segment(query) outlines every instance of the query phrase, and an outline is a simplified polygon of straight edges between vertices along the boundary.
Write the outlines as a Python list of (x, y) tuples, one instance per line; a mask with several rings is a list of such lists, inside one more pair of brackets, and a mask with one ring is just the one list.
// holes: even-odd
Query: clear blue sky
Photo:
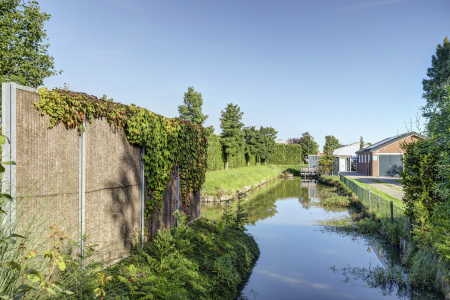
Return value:
[(405, 123), (415, 116), (424, 101), (421, 97), (423, 80), (437, 46), (450, 32), (450, 0), (306, 0), (302, 1), (288, 0), (259, 1), (247, 0), (206, 1), (184, 0), (176, 1), (94, 0), (41, 0), (42, 10), (53, 15), (46, 25), (50, 45), (49, 52), (55, 58), (56, 68), (65, 70), (62, 75), (46, 79), (44, 83), (48, 88), (59, 87), (69, 82), (71, 90), (99, 96), (105, 94), (124, 104), (134, 103), (167, 117), (178, 117), (177, 105), (182, 104), (184, 93), (190, 85), (203, 94), (204, 104), (203, 111), (210, 116), (205, 125), (214, 125), (216, 133), (220, 133), (219, 116), (228, 103), (238, 104), (244, 113), (243, 121), (246, 126), (273, 126), (278, 132), (278, 138), (298, 137), (307, 130), (323, 148), (325, 135), (334, 135), (344, 144), (358, 141), (361, 134), (367, 142), (374, 142), (406, 131)]

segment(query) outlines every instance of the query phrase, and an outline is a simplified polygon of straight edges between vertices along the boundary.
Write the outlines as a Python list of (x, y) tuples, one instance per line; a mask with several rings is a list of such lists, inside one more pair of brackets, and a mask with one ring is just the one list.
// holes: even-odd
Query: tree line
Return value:
[[(225, 169), (228, 169), (232, 158), (244, 153), (247, 157), (247, 165), (251, 163), (249, 158), (254, 158), (257, 165), (261, 163), (265, 163), (277, 152), (277, 145), (275, 141), (278, 133), (273, 127), (268, 127), (260, 126), (259, 130), (256, 126), (245, 126), (242, 120), (244, 113), (237, 104), (230, 103), (221, 111), (220, 124), (221, 131), (218, 136), (223, 151), (223, 155), (225, 159)], [(202, 94), (196, 91), (193, 86), (189, 86), (187, 92), (184, 93), (183, 104), (178, 106), (179, 116), (181, 119), (186, 120), (202, 126), (209, 116), (202, 113), (202, 107), (203, 103)], [(217, 140), (214, 134), (214, 128), (210, 125), (207, 129), (208, 139)]]

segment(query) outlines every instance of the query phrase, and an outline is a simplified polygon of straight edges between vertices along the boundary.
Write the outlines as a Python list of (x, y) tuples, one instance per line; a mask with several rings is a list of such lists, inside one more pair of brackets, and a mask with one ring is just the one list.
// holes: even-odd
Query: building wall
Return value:
[[(368, 175), (370, 168), (369, 164), (372, 163), (372, 176), (379, 176), (378, 168), (379, 166), (379, 155), (388, 154), (402, 154), (405, 152), (401, 148), (401, 144), (405, 142), (408, 143), (418, 140), (418, 137), (408, 137), (403, 139), (371, 153), (358, 154), (357, 163), (357, 172), (361, 174)], [(359, 158), (360, 154), (362, 156), (367, 155), (371, 162), (359, 162)], [(375, 161), (373, 156), (378, 156)]]

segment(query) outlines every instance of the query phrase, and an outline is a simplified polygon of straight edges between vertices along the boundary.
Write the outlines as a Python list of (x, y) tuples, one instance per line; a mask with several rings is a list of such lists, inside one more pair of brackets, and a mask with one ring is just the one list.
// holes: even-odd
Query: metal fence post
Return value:
[(393, 208), (393, 201), (390, 201), (390, 205), (391, 215), (391, 222), (394, 223)]
[(367, 187), (368, 191), (368, 197), (369, 199), (368, 198), (369, 202), (369, 213), (371, 210), (371, 200), (370, 187), (369, 186)]
[(380, 195), (378, 195), (378, 211), (380, 214), (381, 203), (380, 199)]
[(145, 235), (145, 230), (144, 232), (145, 224), (145, 180), (144, 165), (143, 158), (145, 154), (145, 144), (143, 143), (141, 151), (140, 173), (140, 192), (141, 212), (141, 244), (142, 249), (144, 247)]
[[(6, 136), (9, 140), (2, 145), (2, 161), (12, 161), (16, 162), (16, 151), (17, 147), (16, 142), (16, 123), (17, 119), (16, 112), (16, 99), (17, 83), (2, 83), (2, 135)], [(13, 229), (16, 219), (16, 186), (15, 182), (16, 172), (16, 165), (4, 165), (5, 170), (2, 177), (2, 193), (10, 194), (14, 201), (8, 203), (6, 207), (6, 218), (3, 219), (3, 224), (0, 225), (6, 228), (9, 233), (13, 233)]]
[(83, 122), (83, 131), (79, 135), (79, 251), (81, 268), (84, 268), (84, 247), (85, 225), (85, 143), (86, 145), (85, 136), (85, 127), (87, 123)]

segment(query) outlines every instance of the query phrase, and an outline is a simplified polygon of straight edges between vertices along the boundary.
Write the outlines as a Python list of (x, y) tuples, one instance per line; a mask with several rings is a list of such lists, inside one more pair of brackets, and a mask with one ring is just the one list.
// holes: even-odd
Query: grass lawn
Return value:
[(246, 187), (250, 187), (255, 184), (272, 178), (277, 176), (281, 173), (287, 171), (293, 173), (299, 172), (301, 167), (307, 166), (305, 165), (261, 165), (259, 166), (254, 166), (225, 170), (209, 172), (206, 173), (206, 180), (201, 189), (202, 194), (217, 196), (220, 194), (225, 195), (229, 195), (234, 193), (238, 190), (242, 190)]
[[(373, 194), (379, 195), (388, 201), (393, 201), (393, 204), (403, 209), (405, 208), (404, 204), (402, 200), (389, 195), (367, 184), (351, 178), (346, 178), (352, 181), (361, 187), (365, 189), (369, 186), (370, 186), (370, 189)], [(333, 176), (333, 181), (339, 181), (339, 176)], [(331, 176), (322, 176), (326, 179), (331, 179)]]

